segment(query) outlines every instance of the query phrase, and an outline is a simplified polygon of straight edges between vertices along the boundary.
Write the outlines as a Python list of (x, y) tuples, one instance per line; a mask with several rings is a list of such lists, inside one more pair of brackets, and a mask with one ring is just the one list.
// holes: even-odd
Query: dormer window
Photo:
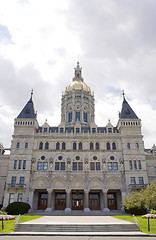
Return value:
[(108, 132), (112, 132), (112, 128), (108, 128)]
[(44, 128), (44, 132), (47, 132), (47, 128)]

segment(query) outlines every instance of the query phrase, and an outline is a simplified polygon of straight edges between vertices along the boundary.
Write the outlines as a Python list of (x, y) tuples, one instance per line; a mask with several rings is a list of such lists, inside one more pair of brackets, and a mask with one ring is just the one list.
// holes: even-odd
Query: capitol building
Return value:
[(150, 148), (145, 150), (141, 128), (141, 121), (135, 112), (131, 107), (123, 94), (122, 106), (116, 126), (112, 126), (110, 120), (106, 126), (97, 126), (95, 122), (95, 113), (94, 94), (84, 80), (82, 76), (82, 70), (77, 62), (72, 82), (66, 88), (62, 95), (61, 104), (61, 123), (57, 126), (51, 126), (46, 122), (41, 126), (38, 124), (37, 117), (33, 102), (33, 95), (32, 93), (30, 99), (14, 121), (14, 130), (10, 150), (10, 154), (5, 154), (5, 148), (0, 144), (0, 203), (4, 208), (10, 203), (16, 201), (21, 201), (29, 203), (32, 211), (35, 210), (56, 211), (61, 210), (66, 212), (77, 211), (91, 212), (96, 210), (105, 212), (113, 210), (121, 210), (124, 197), (133, 191), (137, 191), (146, 188), (152, 181), (156, 181), (156, 145)]

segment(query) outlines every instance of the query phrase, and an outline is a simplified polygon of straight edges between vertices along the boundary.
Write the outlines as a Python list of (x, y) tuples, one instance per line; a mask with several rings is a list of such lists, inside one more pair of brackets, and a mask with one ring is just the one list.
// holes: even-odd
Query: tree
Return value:
[(144, 202), (145, 207), (148, 209), (155, 209), (156, 211), (156, 183), (152, 182), (143, 192)]
[(145, 210), (144, 202), (143, 193), (139, 192), (134, 192), (130, 194), (125, 197), (123, 204), (123, 206), (126, 212), (129, 213), (137, 215), (144, 214), (146, 213), (146, 208)]

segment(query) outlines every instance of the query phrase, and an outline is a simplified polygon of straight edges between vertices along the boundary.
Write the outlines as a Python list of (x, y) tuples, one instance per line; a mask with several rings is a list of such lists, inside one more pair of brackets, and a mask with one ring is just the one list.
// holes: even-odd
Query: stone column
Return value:
[(53, 189), (47, 189), (48, 193), (48, 205), (46, 209), (44, 210), (47, 211), (52, 211), (51, 207), (52, 193)]
[(89, 190), (87, 189), (85, 189), (84, 194), (84, 203), (85, 209), (84, 207), (84, 212), (89, 212), (90, 211), (89, 206)]
[(67, 189), (66, 192), (66, 207), (65, 212), (71, 212), (71, 189)]
[(31, 208), (29, 211), (30, 213), (33, 209), (34, 211), (34, 203), (33, 205), (34, 197), (34, 189), (30, 189), (32, 190), (29, 192), (29, 197), (27, 198), (27, 202), (30, 204)]
[(111, 210), (108, 209), (107, 202), (107, 193), (108, 189), (104, 189), (102, 190), (103, 192), (103, 197), (104, 205), (103, 212), (107, 212)]

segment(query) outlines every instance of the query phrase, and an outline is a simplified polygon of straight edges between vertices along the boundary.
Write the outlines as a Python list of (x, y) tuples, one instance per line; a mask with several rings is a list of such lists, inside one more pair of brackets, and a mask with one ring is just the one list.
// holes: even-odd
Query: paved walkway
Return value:
[(28, 224), (26, 223), (33, 224), (71, 224), (69, 225), (74, 224), (131, 224), (131, 223), (126, 221), (114, 218), (110, 216), (45, 216), (34, 220), (32, 220), (28, 222), (24, 222), (23, 224)]

